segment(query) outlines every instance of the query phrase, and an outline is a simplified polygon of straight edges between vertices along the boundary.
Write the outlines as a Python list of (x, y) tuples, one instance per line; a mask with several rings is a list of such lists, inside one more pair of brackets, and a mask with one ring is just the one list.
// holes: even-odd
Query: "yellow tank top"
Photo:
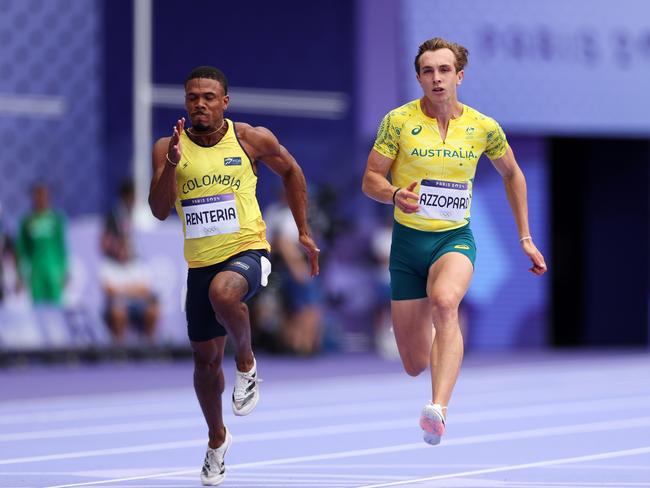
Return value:
[(181, 134), (182, 156), (176, 170), (177, 198), (175, 206), (183, 225), (184, 238), (184, 256), (190, 268), (203, 267), (225, 261), (230, 257), (243, 251), (255, 249), (271, 249), (266, 237), (266, 229), (256, 197), (257, 176), (253, 169), (253, 162), (243, 148), (237, 138), (233, 122), (227, 119), (228, 127), (226, 134), (216, 145), (209, 147), (200, 146), (194, 143), (185, 132)]
[(414, 181), (419, 182), (413, 191), (419, 195), (420, 212), (407, 215), (395, 206), (394, 217), (397, 222), (412, 228), (425, 231), (443, 231), (455, 229), (466, 225), (470, 219), (470, 210), (475, 173), (479, 158), (484, 153), (492, 160), (502, 157), (509, 147), (504, 132), (495, 120), (464, 104), (462, 114), (459, 118), (450, 120), (445, 141), (441, 138), (436, 119), (428, 117), (421, 109), (421, 101), (417, 99), (391, 111), (383, 118), (373, 149), (394, 161), (391, 167), (391, 180), (393, 185), (404, 188)]

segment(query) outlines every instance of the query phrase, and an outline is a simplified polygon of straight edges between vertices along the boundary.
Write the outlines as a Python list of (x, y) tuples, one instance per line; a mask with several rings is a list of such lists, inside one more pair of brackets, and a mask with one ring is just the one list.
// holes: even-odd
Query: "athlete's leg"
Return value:
[(222, 445), (225, 439), (225, 431), (222, 413), (222, 402), (221, 397), (224, 390), (224, 376), (222, 366), (226, 337), (222, 336), (206, 341), (197, 342), (191, 341), (194, 363), (194, 388), (209, 430), (209, 447), (214, 449)]
[(461, 301), (467, 291), (473, 272), (473, 267), (467, 256), (453, 251), (445, 254), (430, 267), (427, 284), (427, 293), (432, 308), (433, 322), (435, 326), (435, 338), (431, 353), (432, 398), (434, 404), (447, 405), (449, 401), (458, 376), (463, 356), (463, 341), (459, 326), (458, 309)]
[(241, 274), (226, 270), (216, 274), (210, 285), (209, 292), (209, 298), (218, 321), (225, 327), (230, 338), (234, 341), (236, 366), (239, 371), (250, 371), (254, 365), (254, 359), (251, 344), (251, 330), (248, 306), (242, 301), (248, 291), (248, 282)]
[(416, 376), (429, 366), (433, 336), (432, 325), (431, 304), (428, 298), (406, 300), (391, 300), (391, 310), (394, 332), (398, 349), (405, 371), (412, 376)]

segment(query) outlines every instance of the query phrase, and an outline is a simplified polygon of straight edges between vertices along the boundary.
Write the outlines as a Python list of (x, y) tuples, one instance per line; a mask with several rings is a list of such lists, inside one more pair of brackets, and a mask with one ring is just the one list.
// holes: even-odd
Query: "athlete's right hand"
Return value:
[(182, 150), (180, 138), (180, 135), (184, 129), (185, 118), (181, 117), (177, 122), (173, 129), (169, 142), (167, 154), (167, 158), (171, 161), (171, 164), (175, 165), (179, 163), (181, 158)]
[[(413, 181), (408, 187), (399, 189), (395, 195), (395, 206), (399, 208), (403, 212), (408, 214), (417, 212), (419, 209), (419, 204), (417, 203), (419, 199), (418, 195), (413, 192), (414, 189), (417, 184), (417, 181)], [(415, 202), (411, 202), (412, 199)]]
[(311, 236), (307, 234), (300, 234), (299, 237), (299, 241), (302, 246), (307, 254), (309, 259), (311, 271), (311, 276), (313, 277), (319, 275), (319, 264), (318, 259), (320, 252), (320, 250)]
[(547, 270), (547, 266), (543, 256), (537, 248), (531, 239), (527, 239), (521, 242), (522, 248), (525, 254), (528, 256), (532, 263), (532, 267), (528, 270), (538, 276), (543, 275)]

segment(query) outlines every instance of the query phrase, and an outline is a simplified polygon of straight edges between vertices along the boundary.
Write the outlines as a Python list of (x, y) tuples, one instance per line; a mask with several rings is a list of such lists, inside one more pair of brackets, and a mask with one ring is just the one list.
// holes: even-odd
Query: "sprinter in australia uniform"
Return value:
[(389, 112), (382, 121), (363, 176), (363, 192), (377, 201), (394, 205), (394, 221), (389, 268), (391, 281), (393, 327), (399, 352), (404, 368), (409, 375), (418, 376), (427, 366), (431, 369), (432, 397), (421, 412), (420, 424), (425, 442), (434, 445), (439, 443), (444, 432), (447, 406), (458, 375), (463, 355), (463, 342), (458, 319), (458, 308), (472, 278), (476, 249), (470, 225), (470, 211), (476, 166), (481, 154), (486, 154), (502, 177), (518, 230), (521, 247), (532, 263), (531, 271), (538, 276), (547, 271), (544, 259), (533, 243), (529, 230), (525, 179), (500, 127), (494, 120), (459, 102), (456, 89), (462, 82), (468, 54), (466, 47), (436, 37), (421, 45), (415, 59), (416, 77), (423, 91), (423, 96)]

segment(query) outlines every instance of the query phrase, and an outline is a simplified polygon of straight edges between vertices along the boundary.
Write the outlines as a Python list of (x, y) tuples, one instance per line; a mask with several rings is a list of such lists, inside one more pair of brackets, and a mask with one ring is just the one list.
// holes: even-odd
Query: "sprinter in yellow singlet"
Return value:
[(300, 242), (309, 256), (312, 276), (318, 274), (318, 249), (311, 236), (307, 221), (307, 195), (305, 178), (299, 165), (269, 130), (224, 118), (229, 101), (227, 80), (221, 71), (213, 67), (203, 66), (192, 70), (185, 82), (185, 103), (192, 125), (186, 129), (184, 117), (178, 120), (170, 136), (156, 141), (153, 150), (153, 174), (148, 202), (155, 217), (164, 221), (174, 205), (182, 222), (184, 237), (184, 252), (188, 265), (186, 311), (188, 331), (194, 358), (194, 387), (209, 430), (209, 442), (200, 478), (204, 485), (219, 485), (225, 478), (224, 457), (233, 438), (223, 423), (221, 395), (224, 389), (223, 358), (227, 333), (234, 341), (236, 369), (232, 408), (235, 415), (249, 415), (259, 399), (257, 368), (251, 345), (251, 335), (247, 300), (266, 284), (270, 272), (269, 245), (266, 239), (265, 226), (256, 197), (257, 161), (261, 161), (282, 178), (288, 201), (298, 229)]
[(522, 249), (532, 262), (531, 272), (541, 276), (546, 270), (545, 260), (534, 244), (529, 230), (526, 182), (502, 130), (496, 121), (457, 101), (457, 88), (462, 82), (469, 52), (462, 46), (437, 37), (421, 44), (415, 59), (416, 77), (423, 91), (423, 96), (391, 111), (384, 117), (368, 159), (362, 187), (365, 194), (377, 201), (394, 205), (394, 222), (390, 261), (393, 324), (398, 349), (404, 368), (409, 375), (417, 376), (429, 365), (431, 369), (432, 397), (422, 410), (420, 422), (425, 442), (434, 445), (439, 443), (444, 432), (447, 408), (462, 362), (463, 344), (458, 317), (458, 307), (468, 288), (473, 272), (475, 245), (469, 222), (473, 183), (478, 160), (484, 152), (502, 177), (518, 231)]

